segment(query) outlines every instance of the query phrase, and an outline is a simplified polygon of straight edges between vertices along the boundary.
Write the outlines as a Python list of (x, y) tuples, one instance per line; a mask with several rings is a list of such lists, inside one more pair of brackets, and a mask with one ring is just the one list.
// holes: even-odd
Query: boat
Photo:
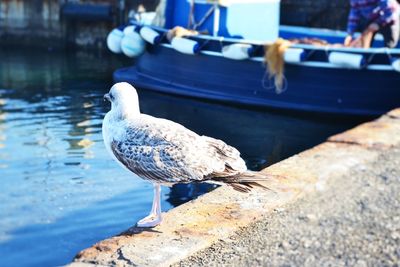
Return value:
[[(265, 57), (268, 48), (280, 39), (321, 40), (330, 44), (343, 43), (345, 32), (331, 30), (279, 25), (279, 0), (166, 0), (164, 21), (161, 26), (135, 20), (131, 20), (129, 24), (113, 30), (107, 38), (109, 49), (117, 53), (125, 52), (129, 57), (137, 56), (133, 65), (115, 71), (113, 77), (116, 82), (128, 82), (141, 89), (261, 108), (299, 112), (311, 112), (317, 114), (328, 114), (350, 116), (375, 116), (380, 115), (400, 105), (400, 47), (391, 49), (383, 48), (382, 37), (377, 36), (373, 47), (366, 49), (345, 47), (337, 45), (316, 45), (305, 42), (290, 43), (282, 55), (284, 71), (280, 78), (272, 75)], [(170, 38), (171, 31), (180, 27), (185, 29), (195, 20), (202, 22), (202, 26), (196, 28), (197, 34), (188, 33)]]

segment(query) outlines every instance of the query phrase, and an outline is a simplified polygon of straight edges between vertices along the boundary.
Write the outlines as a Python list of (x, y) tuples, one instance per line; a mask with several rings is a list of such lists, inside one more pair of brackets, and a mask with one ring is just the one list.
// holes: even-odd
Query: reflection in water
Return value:
[(0, 142), (0, 266), (53, 266), (67, 263), (77, 251), (111, 235), (118, 233), (132, 225), (138, 219), (144, 216), (151, 204), (152, 187), (139, 179), (135, 179), (111, 161), (104, 149), (101, 134), (101, 121), (108, 107), (103, 104), (102, 95), (110, 88), (112, 71), (121, 64), (116, 60), (107, 56), (82, 53), (65, 55), (56, 53), (3, 50), (0, 54)]
[[(0, 266), (53, 266), (67, 263), (76, 252), (100, 240), (121, 232), (146, 215), (152, 200), (152, 188), (150, 184), (132, 176), (110, 159), (102, 143), (101, 130), (102, 117), (109, 108), (102, 100), (102, 96), (111, 86), (111, 75), (113, 70), (123, 64), (118, 59), (99, 54), (78, 53), (65, 55), (48, 52), (39, 52), (4, 50), (0, 52), (0, 144)], [(351, 125), (355, 122), (338, 123), (324, 119), (284, 115), (277, 113), (247, 110), (147, 92), (139, 91), (142, 111), (157, 116), (174, 120), (199, 133), (222, 139), (240, 150), (251, 169), (259, 169), (318, 143), (330, 135)], [(167, 210), (213, 188), (204, 184), (195, 186), (183, 185), (163, 189), (163, 210)]]

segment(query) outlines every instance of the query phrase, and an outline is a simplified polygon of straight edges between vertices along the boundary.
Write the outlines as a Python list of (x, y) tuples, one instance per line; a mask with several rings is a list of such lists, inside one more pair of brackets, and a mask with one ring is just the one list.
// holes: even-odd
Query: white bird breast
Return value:
[(103, 139), (106, 149), (113, 159), (122, 167), (127, 170), (129, 170), (126, 166), (119, 161), (114, 154), (111, 148), (111, 144), (114, 138), (120, 138), (125, 133), (124, 131), (125, 127), (122, 125), (115, 124), (111, 119), (111, 112), (112, 111), (108, 112), (104, 118), (102, 127), (102, 131)]

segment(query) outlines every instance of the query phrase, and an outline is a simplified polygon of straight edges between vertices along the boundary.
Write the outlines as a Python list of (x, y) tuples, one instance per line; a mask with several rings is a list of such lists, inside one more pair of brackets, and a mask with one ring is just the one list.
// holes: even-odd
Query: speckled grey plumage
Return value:
[(169, 120), (157, 118), (140, 113), (137, 94), (133, 86), (118, 87), (118, 90), (112, 88), (109, 93), (113, 98), (111, 111), (106, 115), (103, 125), (103, 135), (106, 146), (115, 159), (126, 168), (142, 178), (153, 182), (166, 184), (195, 182), (211, 180), (230, 184), (236, 189), (242, 189), (241, 184), (251, 188), (254, 180), (259, 180), (266, 177), (247, 170), (244, 160), (240, 156), (239, 151), (220, 140), (205, 136), (201, 136), (179, 124)]
[(142, 178), (161, 183), (185, 183), (212, 179), (214, 177), (221, 177), (234, 176), (242, 172), (246, 171), (246, 166), (238, 151), (232, 147), (219, 140), (204, 136), (200, 136), (184, 127), (171, 121), (159, 119), (146, 115), (141, 114), (139, 120), (135, 121), (126, 121), (124, 127), (127, 135), (120, 139), (114, 139), (111, 146), (114, 154), (127, 168)]

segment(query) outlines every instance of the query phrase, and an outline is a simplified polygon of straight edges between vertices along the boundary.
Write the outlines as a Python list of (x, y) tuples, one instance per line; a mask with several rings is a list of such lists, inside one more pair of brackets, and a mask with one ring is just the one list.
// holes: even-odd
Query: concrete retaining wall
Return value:
[[(95, 48), (104, 48), (107, 34), (110, 30), (118, 24), (130, 9), (136, 9), (139, 4), (143, 1), (147, 9), (154, 9), (156, 5), (156, 0), (147, 1), (133, 0), (120, 1), (104, 0), (78, 0), (74, 1), (62, 0), (0, 0), (0, 44), (4, 45), (23, 45), (47, 47), (52, 48), (76, 47)], [(71, 17), (63, 16), (62, 11), (63, 5), (71, 3), (93, 6), (108, 6), (111, 10), (110, 16), (107, 18), (84, 16)], [(121, 13), (121, 3), (124, 2), (124, 12)]]
[(161, 225), (151, 229), (143, 229), (133, 227), (120, 235), (100, 242), (78, 254), (71, 266), (87, 266), (91, 265), (118, 266), (168, 266), (188, 257), (220, 240), (224, 240), (240, 229), (264, 218), (274, 212), (306, 195), (310, 195), (317, 191), (324, 191), (337, 177), (345, 176), (352, 180), (351, 171), (354, 167), (376, 164), (380, 156), (395, 148), (400, 146), (400, 108), (372, 122), (366, 123), (346, 132), (332, 137), (326, 142), (267, 168), (262, 171), (272, 177), (266, 184), (273, 190), (255, 190), (248, 194), (241, 194), (228, 187), (222, 187), (171, 210), (164, 214), (164, 220)]
[(39, 46), (53, 48), (78, 45), (78, 46), (91, 47), (104, 46), (104, 39), (109, 29), (112, 25), (112, 21), (106, 22), (91, 22), (69, 21), (62, 18), (60, 9), (64, 1), (52, 0), (35, 0), (31, 1), (25, 0), (2, 0), (0, 4), (0, 43), (8, 45), (20, 45)]
[(8, 43), (13, 45), (20, 43), (28, 43), (32, 41), (38, 42), (38, 43), (44, 40), (48, 40), (51, 42), (62, 38), (63, 30), (59, 22), (59, 5), (58, 1), (32, 1), (2, 0), (0, 3), (0, 37), (1, 43)]

